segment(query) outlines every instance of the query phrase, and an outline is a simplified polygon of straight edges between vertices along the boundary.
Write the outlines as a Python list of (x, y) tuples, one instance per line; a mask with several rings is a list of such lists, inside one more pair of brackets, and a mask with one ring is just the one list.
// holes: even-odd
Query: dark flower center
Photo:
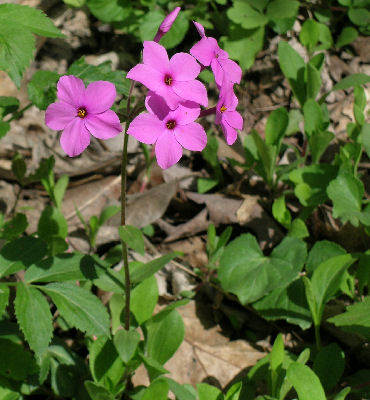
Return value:
[(77, 112), (77, 116), (81, 118), (82, 119), (86, 117), (87, 113), (86, 109), (84, 108), (79, 108)]
[(171, 130), (173, 130), (174, 129), (176, 125), (176, 121), (172, 120), (169, 120), (166, 124), (167, 128)]
[(167, 75), (166, 75), (164, 79), (165, 84), (169, 86), (171, 86), (173, 78), (171, 76)]
[(227, 109), (228, 108), (224, 105), (223, 104), (221, 108), (220, 109), (221, 114), (222, 113), (226, 111)]

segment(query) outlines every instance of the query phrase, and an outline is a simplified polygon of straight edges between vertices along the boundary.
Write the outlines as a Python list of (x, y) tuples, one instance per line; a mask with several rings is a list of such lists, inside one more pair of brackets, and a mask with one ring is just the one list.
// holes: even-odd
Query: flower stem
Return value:
[[(125, 124), (124, 135), (121, 169), (121, 225), (124, 226), (126, 225), (126, 203), (127, 175), (126, 171), (127, 167), (127, 159), (128, 137), (127, 130), (131, 122), (132, 118), (129, 116)], [(121, 239), (122, 247), (122, 251), (125, 280), (125, 330), (129, 330), (130, 326), (130, 295), (131, 285), (129, 268), (128, 259), (128, 251), (127, 244)], [(130, 100), (134, 85), (134, 81), (132, 81), (128, 97), (127, 106), (127, 114), (130, 115)]]
[(216, 106), (213, 107), (208, 109), (206, 109), (201, 111), (199, 117), (203, 117), (209, 115), (215, 114), (216, 112)]

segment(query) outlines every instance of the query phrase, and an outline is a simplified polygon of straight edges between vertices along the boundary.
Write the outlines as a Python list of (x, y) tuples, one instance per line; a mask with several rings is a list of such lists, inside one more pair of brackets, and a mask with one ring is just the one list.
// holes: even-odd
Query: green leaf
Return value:
[(316, 241), (309, 253), (305, 267), (308, 273), (313, 273), (316, 268), (322, 263), (327, 260), (333, 257), (346, 254), (346, 250), (338, 244), (334, 242), (332, 242), (325, 240), (320, 241)]
[(139, 356), (147, 371), (150, 379), (152, 381), (160, 376), (164, 374), (168, 374), (170, 372), (164, 368), (159, 362), (154, 359), (150, 357), (147, 357), (140, 353), (139, 352)]
[(149, 387), (146, 388), (142, 397), (141, 396), (141, 400), (167, 400), (168, 398), (169, 385), (167, 381), (164, 379), (157, 379), (151, 383)]
[(175, 395), (177, 400), (196, 400), (196, 392), (193, 386), (186, 384), (181, 385), (172, 379), (167, 377), (165, 378), (169, 384), (169, 388), (174, 395)]
[[(121, 94), (128, 95), (130, 85), (130, 81), (124, 77), (127, 75), (122, 71), (112, 71), (112, 64), (109, 60), (102, 63), (97, 66), (92, 65), (85, 62), (83, 57), (73, 63), (68, 69), (67, 74), (76, 76), (85, 81), (86, 86), (87, 85), (95, 81), (102, 80), (108, 81), (114, 84), (118, 93)], [(103, 8), (109, 9), (109, 7), (114, 1), (108, 3), (110, 4), (103, 3), (99, 0), (93, 0), (102, 4)]]
[(349, 26), (345, 26), (340, 33), (337, 39), (335, 46), (338, 48), (345, 46), (353, 42), (358, 36), (358, 31), (354, 28)]
[(184, 339), (184, 324), (182, 318), (176, 310), (172, 310), (161, 319), (155, 318), (146, 321), (145, 325), (147, 332), (147, 351), (148, 355), (163, 365), (168, 360), (172, 357)]
[(127, 364), (135, 354), (137, 347), (140, 341), (140, 334), (136, 331), (130, 330), (132, 331), (123, 330), (121, 329), (115, 334), (113, 339), (114, 345), (118, 353), (123, 361)]
[(210, 384), (204, 383), (199, 383), (195, 386), (197, 387), (198, 397), (199, 400), (223, 400), (224, 398), (223, 394), (222, 393), (217, 387), (209, 385)]
[(333, 397), (333, 400), (345, 400), (345, 399), (350, 392), (351, 392), (351, 388), (349, 387), (347, 387), (343, 389)]
[(312, 156), (312, 163), (319, 163), (320, 160), (325, 151), (334, 137), (334, 133), (327, 131), (318, 131), (317, 133), (312, 136), (309, 140)]
[(305, 101), (305, 90), (304, 77), (305, 63), (301, 56), (285, 41), (280, 41), (278, 46), (278, 50), (279, 64), (282, 71), (284, 75), (288, 80), (293, 92), (293, 93), (298, 100), (302, 107)]
[[(160, 43), (162, 45), (167, 49), (171, 49), (173, 48), (182, 42), (189, 28), (189, 21), (187, 17), (184, 13), (179, 13), (169, 32), (161, 38)], [(148, 40), (152, 40), (154, 38), (154, 34), (153, 36)], [(158, 24), (157, 28), (160, 26)]]
[(362, 221), (361, 208), (362, 210), (362, 200), (364, 193), (364, 187), (363, 182), (346, 170), (342, 170), (337, 177), (337, 178), (330, 183), (327, 189), (327, 193), (333, 204), (333, 214), (334, 218), (341, 218), (343, 222), (350, 221), (352, 225), (357, 226), (359, 225), (359, 221)]
[(121, 208), (120, 206), (112, 205), (110, 206), (106, 206), (102, 211), (99, 217), (99, 226), (101, 226), (104, 224), (111, 218), (119, 212)]
[(346, 77), (336, 84), (332, 89), (334, 91), (339, 90), (343, 90), (348, 89), (355, 86), (362, 85), (366, 84), (366, 83), (370, 82), (370, 76), (366, 74), (362, 73), (356, 73), (358, 74), (353, 74)]
[(17, 213), (11, 220), (6, 222), (2, 227), (0, 230), (0, 237), (10, 241), (12, 241), (19, 237), (22, 233), (24, 233), (28, 225), (27, 219), (25, 214)]
[(107, 265), (96, 257), (77, 253), (70, 253), (57, 255), (31, 265), (27, 270), (24, 277), (25, 281), (29, 283), (36, 282), (66, 281), (91, 280), (95, 279), (106, 271)]
[(349, 18), (355, 25), (367, 27), (370, 25), (370, 12), (368, 9), (364, 8), (350, 8), (348, 12), (348, 16)]
[(130, 0), (114, 0), (107, 2), (100, 0), (87, 0), (87, 5), (93, 15), (100, 20), (104, 22), (122, 21), (129, 17), (131, 13), (132, 7)]
[[(10, 129), (10, 124), (8, 122), (2, 121), (0, 119), (0, 139), (5, 136)], [(0, 55), (1, 57), (1, 52)], [(1, 59), (0, 61), (1, 63)]]
[(20, 153), (17, 153), (13, 156), (12, 161), (12, 171), (22, 186), (26, 172), (27, 168), (27, 167), (23, 157)]
[(299, 6), (299, 1), (291, 0), (274, 0), (269, 2), (267, 6), (266, 13), (267, 18), (273, 20), (277, 19), (296, 18)]
[(106, 337), (99, 337), (89, 346), (89, 367), (95, 383), (101, 384), (105, 387), (113, 390), (123, 376), (125, 368), (124, 364), (119, 355), (114, 345), (112, 340)]
[(28, 84), (27, 89), (29, 98), (33, 104), (35, 104), (39, 109), (44, 110), (56, 99), (56, 84), (59, 78), (59, 74), (53, 71), (45, 71), (39, 70), (35, 72), (32, 78)]
[(126, 243), (126, 245), (141, 254), (145, 254), (145, 247), (143, 235), (142, 231), (138, 228), (134, 226), (129, 225), (125, 225), (123, 226), (119, 226), (118, 230), (121, 240)]
[(366, 97), (365, 92), (362, 86), (355, 86), (354, 91), (354, 99), (355, 97), (354, 106), (354, 113), (355, 119), (357, 124), (362, 126), (365, 122), (365, 117), (364, 112), (367, 101)]
[(296, 218), (291, 222), (291, 226), (289, 230), (288, 235), (290, 237), (297, 237), (295, 238), (303, 239), (309, 236), (309, 232), (304, 221), (300, 218)]
[(153, 275), (169, 262), (173, 259), (178, 256), (178, 253), (175, 252), (162, 256), (149, 262), (145, 264), (142, 264), (136, 267), (131, 273), (131, 283), (134, 284), (139, 283), (144, 280)]
[(314, 47), (315, 47), (319, 40), (319, 35), (320, 31), (319, 24), (318, 22), (312, 19), (307, 19), (303, 24), (300, 32), (299, 37), (301, 43), (308, 48), (309, 51), (312, 51)]
[(278, 334), (272, 347), (270, 354), (270, 366), (272, 371), (277, 372), (278, 370), (282, 365), (284, 360), (284, 343), (283, 339), (282, 334)]
[(303, 265), (305, 254), (301, 250), (301, 240), (293, 238), (287, 238), (275, 248), (270, 257), (265, 257), (260, 249), (254, 236), (247, 234), (243, 234), (229, 244), (225, 249), (220, 260), (220, 266), (218, 272), (218, 277), (224, 290), (228, 291), (237, 295), (239, 300), (243, 304), (253, 302), (266, 295), (276, 288), (283, 288), (296, 279)]
[(289, 119), (288, 112), (284, 107), (280, 107), (272, 112), (269, 116), (266, 124), (265, 131), (265, 140), (267, 145), (271, 145), (276, 146), (279, 150), (281, 142), (283, 138), (288, 125)]
[(17, 285), (17, 292), (15, 302), (15, 311), (18, 323), (25, 337), (31, 348), (38, 356), (42, 356), (46, 351), (51, 340), (53, 332), (52, 317), (48, 303), (44, 296), (36, 289), (20, 282)]
[[(40, 10), (26, 6), (14, 4), (2, 4), (0, 7), (0, 69), (5, 70), (16, 84), (19, 89), (21, 78), (24, 71), (33, 56), (33, 52), (35, 48), (35, 42), (32, 33), (48, 37), (63, 37), (59, 30), (53, 25), (52, 21), (43, 14)], [(18, 27), (14, 35), (14, 26)]]
[(23, 269), (40, 260), (45, 256), (47, 249), (45, 244), (42, 240), (32, 237), (22, 237), (4, 245), (0, 251), (0, 277), (9, 275)]
[(90, 396), (92, 400), (114, 400), (115, 396), (107, 389), (104, 386), (91, 381), (85, 381), (84, 384), (86, 388), (86, 389)]
[(158, 300), (158, 287), (156, 278), (153, 275), (140, 283), (132, 290), (131, 295), (131, 311), (135, 318), (138, 324), (140, 325), (151, 317)]
[(316, 99), (317, 96), (321, 88), (322, 83), (321, 80), (320, 73), (313, 64), (314, 63), (308, 62), (306, 65), (306, 91), (307, 99)]
[(345, 312), (341, 314), (335, 316), (328, 319), (328, 321), (341, 328), (345, 330), (350, 332), (354, 332), (360, 335), (368, 340), (370, 339), (370, 296), (366, 296), (363, 301), (352, 305), (347, 307)]
[(313, 366), (313, 370), (319, 378), (322, 384), (326, 391), (330, 391), (339, 381), (344, 371), (345, 365), (345, 355), (342, 349), (336, 343), (332, 343), (324, 347), (319, 351), (314, 360)]
[(20, 104), (18, 99), (14, 97), (8, 96), (0, 96), (0, 118), (2, 118), (8, 114), (12, 113), (18, 110)]
[(313, 99), (308, 99), (305, 103), (303, 107), (304, 119), (304, 124), (305, 122), (304, 129), (308, 137), (313, 136), (316, 132), (320, 131), (323, 125), (323, 119), (322, 110), (319, 104)]
[(319, 379), (315, 374), (308, 366), (295, 362), (293, 362), (288, 368), (286, 378), (291, 383), (298, 394), (299, 400), (326, 400), (325, 394)]
[(2, 319), (2, 317), (5, 311), (8, 304), (9, 298), (9, 292), (10, 294), (9, 287), (5, 284), (7, 283), (0, 283), (0, 319)]
[(54, 194), (55, 204), (57, 208), (61, 209), (62, 201), (69, 182), (69, 178), (68, 175), (62, 175), (56, 183), (54, 187)]
[(268, 23), (268, 18), (252, 7), (245, 1), (241, 0), (234, 0), (233, 6), (227, 10), (227, 15), (229, 19), (237, 24), (239, 24), (245, 29), (251, 29), (258, 28)]
[(50, 237), (57, 236), (63, 239), (67, 238), (68, 231), (68, 227), (65, 218), (60, 209), (51, 206), (47, 206), (42, 213), (38, 224), (38, 228), (37, 232), (40, 238), (46, 242), (50, 242)]
[(272, 212), (275, 219), (286, 228), (289, 229), (289, 228), (291, 224), (291, 215), (289, 211), (286, 207), (285, 200), (285, 196), (280, 196), (279, 198), (275, 199), (273, 204), (272, 207)]
[(315, 207), (320, 204), (325, 203), (328, 197), (326, 191), (327, 188), (330, 182), (336, 177), (338, 169), (332, 165), (322, 163), (318, 165), (311, 165), (296, 169), (289, 174), (289, 178), (295, 185), (295, 193), (302, 205), (307, 206)]
[(213, 188), (219, 183), (218, 180), (207, 178), (198, 178), (197, 181), (197, 189), (198, 193), (205, 193), (212, 189)]
[(82, 331), (92, 335), (104, 335), (109, 336), (109, 317), (107, 311), (98, 298), (88, 291), (80, 287), (73, 283), (52, 283), (39, 288), (50, 296), (57, 307), (62, 317), (71, 325)]

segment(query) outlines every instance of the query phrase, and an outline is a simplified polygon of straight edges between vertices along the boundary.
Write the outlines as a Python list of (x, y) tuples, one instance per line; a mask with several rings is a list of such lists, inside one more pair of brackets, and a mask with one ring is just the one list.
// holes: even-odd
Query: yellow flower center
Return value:
[(224, 105), (223, 104), (221, 108), (220, 109), (221, 114), (222, 113), (226, 111), (227, 109), (228, 108)]
[(171, 130), (175, 128), (176, 124), (177, 123), (173, 120), (171, 120), (166, 123), (167, 128)]
[(166, 85), (171, 86), (173, 78), (170, 76), (166, 75), (164, 81)]
[(82, 119), (86, 117), (87, 113), (86, 109), (84, 108), (79, 108), (77, 114), (77, 116), (81, 118)]

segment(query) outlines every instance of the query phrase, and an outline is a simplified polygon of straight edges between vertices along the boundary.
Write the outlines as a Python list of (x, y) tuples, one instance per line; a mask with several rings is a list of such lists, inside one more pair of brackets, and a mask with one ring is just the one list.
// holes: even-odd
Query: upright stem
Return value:
[[(121, 225), (124, 226), (126, 225), (126, 186), (127, 176), (126, 172), (127, 166), (127, 156), (128, 138), (127, 129), (130, 124), (132, 119), (130, 115), (130, 100), (132, 92), (134, 85), (134, 81), (132, 81), (128, 97), (127, 106), (127, 111), (128, 117), (125, 125), (121, 169)], [(130, 326), (130, 295), (131, 285), (129, 268), (128, 259), (128, 251), (127, 244), (121, 239), (122, 245), (122, 250), (123, 262), (125, 277), (125, 330), (129, 330)]]
[(314, 324), (315, 332), (315, 337), (317, 350), (319, 351), (321, 350), (321, 346), (320, 331), (320, 325), (318, 325)]

